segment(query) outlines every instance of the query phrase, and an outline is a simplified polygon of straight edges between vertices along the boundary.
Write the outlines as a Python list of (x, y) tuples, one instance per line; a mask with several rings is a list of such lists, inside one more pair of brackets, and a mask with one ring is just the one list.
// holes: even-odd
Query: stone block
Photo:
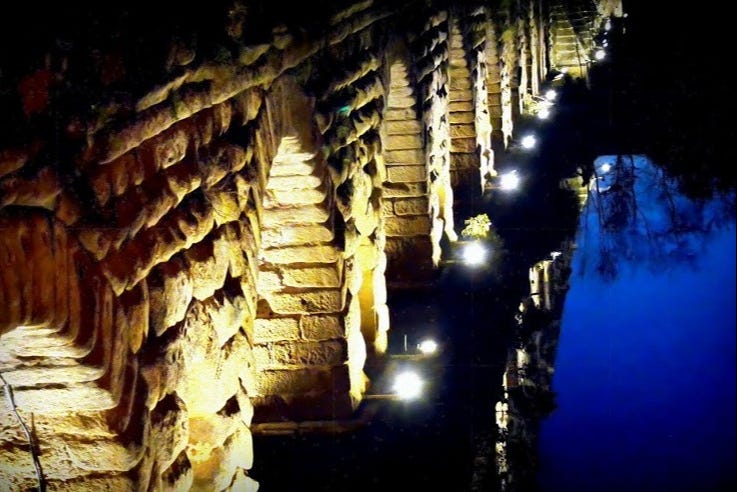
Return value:
[(451, 140), (451, 145), (450, 152), (467, 153), (472, 153), (476, 151), (476, 147), (477, 143), (475, 138), (455, 138)]
[(319, 315), (302, 315), (300, 319), (301, 332), (303, 337), (307, 340), (324, 340), (344, 337), (345, 333), (342, 318), (338, 315)]
[(411, 135), (398, 135), (389, 135), (386, 140), (386, 147), (388, 151), (420, 149), (422, 148), (422, 142), (419, 136), (415, 134)]
[(474, 113), (469, 111), (470, 112), (451, 112), (449, 115), (449, 120), (451, 124), (451, 136), (453, 131), (453, 126), (459, 126), (456, 124), (465, 124), (474, 123), (475, 119)]
[(316, 188), (297, 189), (287, 190), (269, 190), (267, 194), (264, 198), (266, 207), (315, 204), (323, 202), (326, 197), (325, 190), (320, 187)]
[(428, 216), (416, 216), (414, 217), (387, 217), (385, 223), (385, 231), (387, 236), (406, 236), (425, 235), (430, 233), (430, 221)]
[(254, 335), (254, 343), (262, 343), (286, 340), (296, 340), (300, 338), (300, 334), (299, 319), (295, 317), (283, 317), (279, 318), (260, 318), (255, 320)]
[(339, 258), (339, 254), (335, 247), (331, 245), (326, 245), (322, 246), (305, 246), (277, 248), (268, 248), (263, 251), (263, 259), (268, 262), (278, 264), (305, 263), (334, 263)]
[(174, 257), (170, 261), (161, 264), (153, 269), (147, 280), (149, 296), (149, 326), (153, 329), (156, 336), (160, 336), (165, 330), (183, 320), (193, 295), (193, 283), (186, 264), (181, 257)]
[(425, 182), (411, 183), (397, 183), (385, 182), (383, 189), (383, 196), (385, 199), (401, 197), (419, 197), (427, 195), (427, 185)]
[[(273, 369), (261, 371), (259, 379), (259, 395), (263, 396), (270, 395), (290, 395), (310, 393), (328, 392), (334, 394), (350, 391), (350, 381), (348, 367), (344, 365), (335, 367), (329, 368), (317, 367), (294, 369)], [(258, 416), (258, 400), (256, 406), (256, 412)]]
[(194, 159), (185, 159), (174, 165), (168, 168), (165, 172), (166, 181), (169, 189), (176, 198), (176, 203), (178, 203), (188, 194), (200, 186), (202, 182), (200, 171)]
[(323, 340), (323, 341), (270, 343), (265, 345), (255, 345), (254, 350), (254, 356), (257, 366), (260, 370), (291, 367), (296, 366), (315, 366), (338, 365), (348, 361), (345, 340)]
[(308, 244), (323, 243), (328, 243), (332, 241), (334, 236), (329, 223), (324, 224), (304, 225), (292, 225), (288, 227), (276, 228), (268, 228), (263, 231), (262, 241), (263, 247), (267, 248), (285, 246), (296, 246)]
[(341, 283), (339, 272), (336, 264), (332, 266), (319, 267), (283, 268), (282, 273), (284, 285), (290, 287), (339, 287)]
[[(189, 135), (184, 131), (185, 125), (174, 125), (173, 127), (156, 136), (150, 142), (153, 152), (157, 169), (165, 169), (175, 164), (183, 159), (186, 153), (189, 142)], [(147, 143), (142, 144), (147, 146)]]
[(471, 138), (475, 139), (476, 137), (475, 124), (454, 124), (450, 126), (450, 135), (452, 139), (461, 138)]
[(332, 313), (341, 311), (342, 307), (340, 292), (339, 290), (333, 290), (323, 289), (323, 290), (300, 292), (302, 293), (270, 293), (265, 296), (273, 312), (281, 314), (323, 313)]
[(275, 209), (271, 209), (264, 216), (263, 222), (264, 228), (283, 227), (291, 224), (318, 223), (322, 223), (328, 220), (329, 216), (328, 210), (323, 206), (318, 203), (313, 205), (304, 205), (292, 207)]
[(425, 167), (423, 166), (392, 166), (387, 169), (387, 173), (388, 181), (395, 183), (408, 183), (424, 182), (428, 179)]
[(429, 215), (429, 206), (427, 198), (420, 198), (398, 199), (394, 201), (394, 209), (397, 215)]
[(386, 110), (385, 117), (385, 121), (396, 121), (417, 120), (417, 113), (413, 106), (408, 108), (390, 108)]
[(228, 269), (228, 263), (226, 258), (222, 258), (218, 259), (215, 254), (215, 244), (213, 239), (209, 238), (193, 246), (184, 253), (184, 258), (186, 262), (192, 282), (192, 293), (193, 297), (199, 300), (203, 300), (209, 297), (224, 284)]
[(421, 123), (415, 119), (406, 119), (408, 120), (386, 121), (385, 126), (387, 135), (416, 135), (419, 137), (422, 131)]
[(322, 176), (309, 175), (307, 176), (271, 176), (268, 181), (267, 189), (272, 190), (288, 191), (298, 189), (310, 189), (319, 187), (322, 181)]
[(473, 103), (471, 99), (464, 100), (456, 99), (455, 98), (449, 102), (448, 107), (448, 111), (452, 113), (459, 112), (469, 112), (473, 113), (474, 109)]

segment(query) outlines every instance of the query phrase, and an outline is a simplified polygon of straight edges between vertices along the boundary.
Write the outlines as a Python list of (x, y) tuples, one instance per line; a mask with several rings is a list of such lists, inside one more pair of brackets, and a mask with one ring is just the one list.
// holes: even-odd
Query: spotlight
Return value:
[(605, 31), (610, 31), (612, 27), (612, 24), (610, 19), (609, 18), (606, 22), (604, 27)]
[(424, 382), (416, 372), (406, 371), (398, 374), (395, 378), (392, 389), (398, 398), (405, 400), (415, 399), (421, 395)]
[(486, 259), (487, 251), (480, 243), (476, 242), (472, 242), (465, 245), (462, 252), (462, 259), (465, 264), (470, 266), (474, 266), (479, 265)]
[(599, 60), (603, 60), (606, 56), (606, 51), (603, 49), (598, 49), (594, 54), (595, 59), (601, 61)]
[(501, 190), (509, 191), (514, 190), (518, 188), (520, 183), (520, 178), (516, 170), (514, 170), (504, 174), (500, 177), (500, 182), (499, 186)]
[(611, 169), (612, 165), (608, 163), (604, 163), (601, 167), (601, 171), (604, 173), (608, 173)]
[(533, 135), (526, 135), (526, 136), (522, 138), (521, 143), (522, 147), (526, 149), (530, 149), (534, 148), (537, 142), (535, 136)]
[(543, 108), (538, 111), (537, 116), (540, 119), (545, 120), (543, 119), (548, 119), (550, 115), (550, 110), (547, 108)]
[(550, 89), (545, 92), (545, 97), (548, 101), (552, 101), (555, 100), (557, 96), (557, 92), (555, 90), (551, 89)]
[(426, 339), (421, 342), (417, 346), (420, 352), (427, 355), (432, 354), (436, 352), (438, 348), (438, 343), (431, 339)]

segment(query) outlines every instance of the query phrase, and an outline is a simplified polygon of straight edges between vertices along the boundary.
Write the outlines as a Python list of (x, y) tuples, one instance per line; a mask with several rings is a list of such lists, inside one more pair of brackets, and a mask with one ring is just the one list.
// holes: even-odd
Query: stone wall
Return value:
[(66, 29), (46, 48), (40, 35), (23, 63), (9, 63), (0, 88), (0, 107), (7, 109), (0, 146), (0, 370), (13, 397), (0, 402), (0, 490), (24, 490), (36, 485), (32, 454), (13, 410), (31, 427), (49, 490), (255, 490), (258, 486), (247, 474), (252, 465), (251, 424), (349, 419), (370, 383), (363, 372), (364, 362), (385, 352), (388, 326), (387, 287), (429, 282), (442, 255), (442, 239), (455, 241), (454, 204), (493, 171), (492, 134), (511, 139), (518, 41), (504, 30), (521, 22), (514, 10), (480, 2), (457, 9), (442, 2), (365, 1), (320, 4), (282, 18), (265, 2), (217, 2), (197, 16), (171, 11), (160, 17), (137, 11), (99, 17), (85, 33)]

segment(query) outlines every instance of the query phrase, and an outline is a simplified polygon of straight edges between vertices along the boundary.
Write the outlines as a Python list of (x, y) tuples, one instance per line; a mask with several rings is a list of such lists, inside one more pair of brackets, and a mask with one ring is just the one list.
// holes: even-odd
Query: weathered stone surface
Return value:
[(184, 257), (187, 269), (192, 280), (192, 296), (199, 300), (203, 300), (209, 297), (224, 284), (228, 269), (228, 263), (227, 258), (215, 254), (216, 243), (216, 239), (207, 239), (195, 245), (184, 253)]
[(416, 183), (384, 183), (383, 194), (384, 198), (407, 197), (419, 197), (427, 195), (427, 184), (424, 182), (420, 182)]
[(388, 105), (392, 108), (411, 108), (415, 103), (415, 99), (410, 95), (403, 95), (395, 94), (393, 91), (388, 98)]
[(149, 307), (150, 325), (158, 337), (168, 328), (183, 320), (193, 295), (193, 284), (188, 267), (181, 257), (174, 257), (168, 262), (158, 265), (148, 278)]
[(250, 477), (246, 475), (243, 470), (237, 470), (232, 483), (229, 488), (225, 489), (226, 491), (231, 492), (257, 492), (259, 488), (259, 483)]
[(338, 258), (338, 253), (333, 246), (326, 245), (322, 246), (306, 246), (296, 247), (274, 248), (265, 249), (262, 254), (264, 259), (271, 263), (280, 264), (303, 263), (334, 263)]
[(429, 206), (428, 201), (425, 197), (421, 198), (398, 199), (394, 201), (394, 210), (397, 215), (427, 215), (429, 212)]
[(410, 119), (409, 120), (387, 121), (385, 125), (386, 131), (388, 135), (407, 135), (409, 134), (419, 136), (422, 130), (421, 124), (418, 120)]
[(273, 176), (268, 179), (268, 189), (284, 191), (288, 191), (296, 189), (305, 189), (316, 188), (321, 184), (322, 180), (321, 176), (311, 175), (306, 176)]
[(387, 217), (385, 221), (385, 231), (388, 236), (408, 236), (429, 234), (430, 230), (430, 221), (428, 216), (416, 216), (414, 217)]
[(333, 393), (349, 392), (350, 388), (350, 383), (348, 367), (344, 365), (332, 368), (273, 369), (261, 372), (259, 380), (259, 395), (298, 394), (318, 390), (327, 390)]
[(275, 313), (284, 314), (319, 313), (327, 313), (340, 312), (342, 305), (340, 291), (324, 289), (316, 291), (308, 291), (297, 293), (270, 293), (265, 296), (267, 299), (271, 308)]
[(307, 160), (302, 160), (305, 156), (296, 157), (289, 159), (284, 156), (277, 156), (272, 165), (270, 172), (270, 176), (306, 176), (312, 174), (316, 165), (309, 160), (313, 157), (310, 155)]
[(263, 343), (284, 340), (296, 340), (300, 338), (299, 318), (291, 317), (284, 317), (282, 318), (276, 318), (266, 319), (260, 318), (255, 321), (254, 336), (254, 343)]
[(142, 452), (141, 448), (133, 445), (128, 448), (118, 442), (107, 440), (97, 440), (93, 442), (70, 440), (65, 443), (60, 439), (55, 444), (54, 448), (66, 450), (64, 458), (69, 459), (74, 467), (90, 472), (96, 472), (101, 470), (110, 471), (127, 471), (133, 468), (141, 458)]
[(451, 140), (451, 152), (467, 153), (471, 153), (476, 151), (476, 147), (477, 143), (475, 138), (455, 138)]
[(475, 153), (453, 153), (451, 160), (452, 170), (465, 171), (473, 171), (478, 172), (480, 164), (479, 156)]
[(345, 332), (341, 318), (337, 315), (303, 315), (300, 320), (302, 335), (306, 340), (324, 340), (344, 337)]
[(476, 138), (476, 132), (474, 124), (455, 124), (450, 126), (450, 134), (451, 138)]
[(264, 230), (262, 238), (262, 243), (264, 247), (294, 246), (306, 244), (327, 243), (331, 242), (334, 236), (329, 223), (324, 224), (306, 225), (292, 225), (288, 227), (274, 228), (268, 228)]
[(422, 141), (418, 135), (389, 135), (386, 142), (386, 146), (388, 150), (401, 150), (422, 149)]
[(120, 298), (120, 303), (121, 309), (120, 316), (126, 319), (128, 341), (130, 350), (134, 353), (138, 352), (145, 338), (148, 334), (149, 320), (149, 295), (147, 282), (144, 280), (132, 289), (123, 293)]
[(282, 290), (283, 285), (280, 273), (277, 271), (267, 271), (261, 270), (259, 274), (257, 285), (259, 293), (264, 294), (264, 293)]
[(385, 118), (388, 121), (400, 121), (413, 120), (417, 118), (417, 113), (415, 109), (411, 107), (407, 108), (397, 108), (399, 109), (390, 108), (386, 111)]
[(192, 460), (194, 471), (193, 490), (225, 490), (232, 482), (237, 470), (242, 469), (250, 469), (253, 462), (253, 449), (251, 433), (248, 429), (239, 429), (227, 439), (221, 448), (214, 449), (204, 460)]
[(206, 196), (212, 206), (215, 225), (218, 226), (231, 222), (237, 221), (241, 216), (243, 209), (242, 203), (239, 203), (236, 190), (230, 190), (206, 191)]
[(384, 156), (387, 166), (394, 164), (403, 165), (423, 165), (425, 162), (424, 152), (420, 149), (414, 150), (390, 150), (385, 152)]
[(409, 183), (422, 182), (428, 180), (426, 170), (424, 166), (392, 166), (387, 169), (388, 181), (395, 183)]
[(290, 205), (300, 205), (315, 204), (323, 202), (326, 197), (325, 191), (319, 188), (308, 188), (304, 189), (280, 190), (269, 190), (265, 205), (267, 206)]
[(56, 197), (63, 191), (56, 172), (52, 167), (45, 167), (36, 172), (34, 176), (28, 178), (16, 177), (8, 177), (0, 181), (0, 207), (10, 205), (39, 207), (53, 211)]
[(263, 224), (265, 228), (278, 227), (286, 226), (291, 224), (316, 223), (321, 223), (327, 221), (329, 217), (329, 213), (324, 206), (316, 204), (314, 205), (305, 205), (293, 207), (274, 209), (270, 210), (265, 214)]
[(168, 492), (176, 492), (190, 490), (193, 482), (194, 476), (191, 464), (187, 456), (186, 452), (182, 451), (174, 461), (161, 475), (161, 490)]
[(317, 342), (290, 342), (270, 343), (266, 345), (258, 345), (254, 347), (254, 356), (257, 366), (261, 369), (297, 366), (309, 366), (338, 365), (347, 361), (347, 348), (344, 340), (325, 340)]
[(336, 264), (335, 266), (323, 267), (287, 268), (282, 270), (284, 285), (294, 287), (340, 287), (340, 280), (339, 271)]
[(154, 458), (158, 468), (164, 470), (170, 467), (187, 445), (189, 434), (189, 421), (184, 402), (174, 394), (170, 394), (161, 400), (151, 413), (151, 427), (149, 439), (158, 445), (154, 448)]
[[(116, 403), (109, 392), (93, 383), (76, 383), (66, 385), (62, 388), (44, 387), (29, 389), (16, 389), (14, 393), (17, 406), (34, 413), (60, 413), (64, 412), (109, 409), (114, 407)], [(10, 412), (10, 408), (5, 400), (0, 400), (0, 414)]]
[(473, 114), (474, 108), (471, 99), (465, 100), (459, 100), (453, 99), (448, 105), (448, 111), (451, 113), (469, 113)]

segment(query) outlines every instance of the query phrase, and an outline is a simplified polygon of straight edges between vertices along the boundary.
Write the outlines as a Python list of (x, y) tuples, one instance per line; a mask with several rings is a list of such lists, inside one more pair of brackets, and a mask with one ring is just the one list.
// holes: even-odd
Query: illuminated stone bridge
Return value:
[[(363, 368), (386, 351), (389, 320), (386, 292), (431, 281), (444, 254), (442, 243), (458, 239), (453, 210), (495, 176), (494, 155), (515, 141), (514, 123), (538, 94), (551, 68), (586, 77), (593, 36), (610, 15), (620, 15), (618, 2), (565, 2), (540, 0), (447, 2), (367, 0), (317, 3), (279, 14), (277, 2), (210, 2), (205, 12), (145, 11), (51, 11), (21, 40), (2, 39), (17, 52), (3, 54), (0, 90), (0, 370), (6, 398), (0, 399), (0, 490), (29, 490), (41, 474), (49, 490), (256, 490), (250, 475), (253, 426), (350, 419), (371, 384)], [(33, 453), (14, 409), (36, 439)], [(34, 455), (43, 469), (34, 470)]]

